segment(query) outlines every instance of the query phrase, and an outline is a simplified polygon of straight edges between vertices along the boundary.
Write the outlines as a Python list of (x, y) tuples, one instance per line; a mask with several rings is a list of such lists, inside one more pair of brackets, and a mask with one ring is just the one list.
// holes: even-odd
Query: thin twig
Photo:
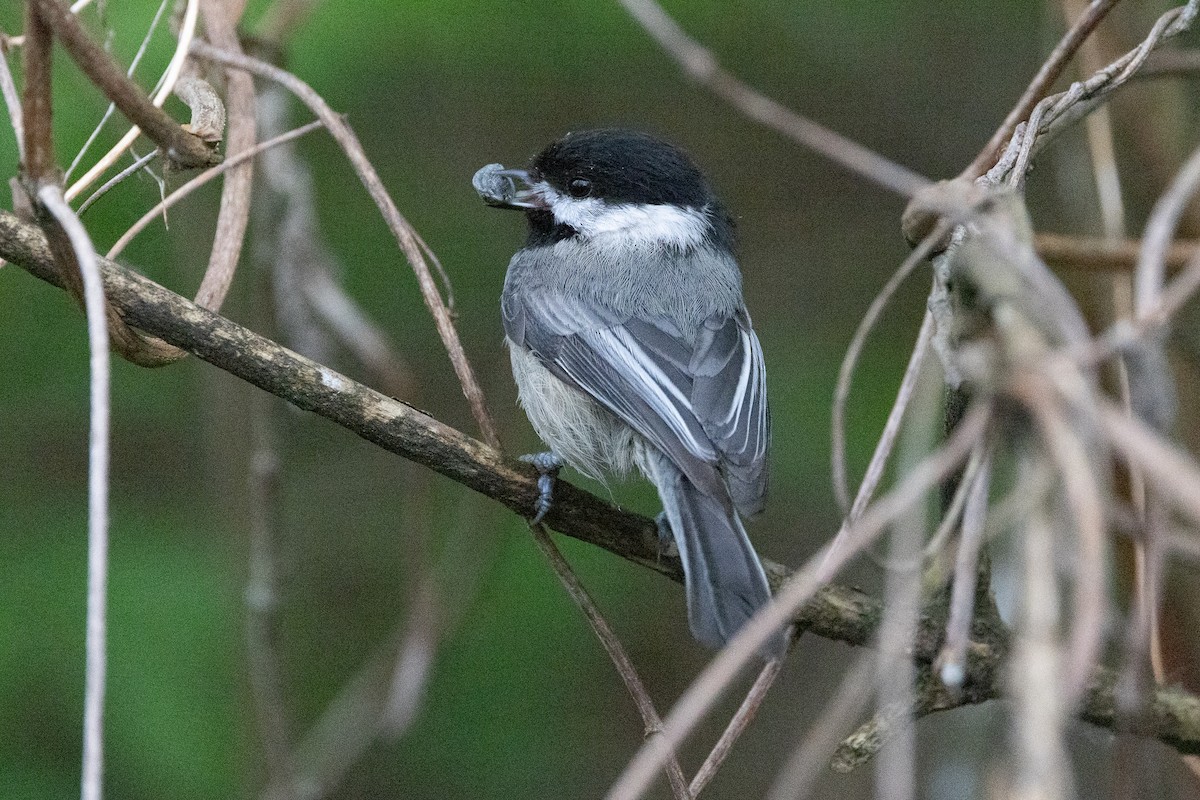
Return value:
[(922, 552), (922, 559), (931, 558), (942, 549), (958, 529), (959, 520), (964, 511), (970, 489), (982, 465), (982, 451), (978, 449), (973, 452), (964, 469), (955, 492), (945, 510), (937, 528)]
[[(116, 109), (115, 103), (110, 102), (103, 115), (73, 159), (65, 174), (64, 180), (68, 180), (93, 144)], [(126, 71), (126, 75), (131, 78), (144, 55), (153, 36), (170, 1), (162, 0), (161, 1), (136, 53)], [(72, 7), (73, 13), (78, 13)]]
[[(23, 50), (24, 77), (25, 83), (22, 107), (25, 159), (22, 163), (23, 176), (27, 181), (36, 182), (51, 179), (57, 168), (54, 155), (52, 128), (53, 105), (51, 96), (52, 80), (51, 48), (52, 44), (52, 31), (35, 4), (29, 2), (26, 6), (25, 27), (26, 44)], [(66, 278), (74, 287), (75, 278)], [(73, 287), (72, 294), (80, 295)], [(34, 186), (30, 192), (37, 193)]]
[(1169, 186), (1156, 203), (1146, 224), (1135, 274), (1135, 310), (1138, 318), (1143, 318), (1152, 313), (1158, 303), (1164, 281), (1166, 254), (1177, 226), (1191, 199), (1200, 188), (1200, 146), (1192, 153)]
[(1035, 419), (1049, 455), (1056, 465), (1063, 484), (1066, 503), (1074, 520), (1076, 548), (1076, 572), (1073, 584), (1073, 605), (1070, 643), (1060, 682), (1060, 697), (1066, 708), (1073, 707), (1092, 672), (1104, 638), (1107, 585), (1104, 571), (1107, 560), (1105, 507), (1093, 468), (1102, 455), (1090, 447), (1077, 425), (1071, 425), (1068, 419), (1088, 419), (1077, 408), (1069, 418), (1056, 403), (1048, 387), (1031, 380), (1019, 382), (1018, 392)]
[(845, 137), (803, 116), (761, 93), (724, 70), (710, 51), (688, 35), (676, 21), (654, 0), (617, 0), (625, 9), (683, 70), (686, 75), (728, 102), (748, 117), (774, 130), (877, 185), (904, 197), (910, 197), (930, 183), (928, 179)]
[(1145, 38), (1140, 44), (1085, 80), (1073, 83), (1067, 90), (1044, 98), (1030, 111), (1028, 121), (1017, 125), (1004, 151), (982, 178), (984, 184), (995, 187), (1005, 183), (1015, 187), (1021, 187), (1033, 155), (1080, 118), (1096, 108), (1137, 73), (1151, 53), (1164, 42), (1189, 29), (1200, 10), (1200, 0), (1188, 0), (1187, 4), (1170, 9), (1158, 18)]
[[(889, 285), (877, 295), (866, 317), (861, 321), (841, 366), (834, 401), (832, 420), (835, 492), (844, 505), (850, 506), (845, 519), (852, 521), (862, 514), (881, 480), (904, 414), (915, 388), (921, 365), (934, 333), (934, 321), (930, 312), (926, 312), (911, 356), (884, 428), (852, 505), (843, 501), (848, 494), (845, 464), (845, 407), (858, 354), (873, 324), (872, 317), (877, 317), (891, 295), (907, 275), (928, 257), (949, 227), (949, 223), (940, 223), (913, 251), (889, 281)], [(827, 552), (834, 553), (843, 535), (840, 531)]]
[[(1106, 241), (1113, 242), (1122, 240), (1126, 234), (1126, 218), (1119, 169), (1117, 164), (1112, 119), (1109, 106), (1101, 106), (1084, 121), (1104, 236)], [(1102, 68), (1105, 62), (1100, 49), (1099, 37), (1091, 37), (1081, 43), (1079, 50), (1081, 72), (1085, 75), (1094, 73)], [(1066, 19), (1083, 19), (1088, 12), (1084, 0), (1062, 0), (1062, 11)]]
[(966, 675), (966, 652), (974, 612), (977, 586), (979, 557), (984, 537), (990, 481), (991, 455), (981, 455), (986, 448), (981, 448), (978, 452), (978, 470), (973, 475), (970, 467), (963, 475), (956, 497), (964, 497), (963, 513), (946, 628), (945, 643), (937, 661), (939, 677), (946, 686), (956, 689), (961, 687)]
[(1154, 327), (1165, 325), (1179, 313), (1187, 302), (1200, 290), (1200, 250), (1196, 250), (1189, 261), (1185, 264), (1183, 271), (1159, 294), (1157, 305), (1146, 314), (1137, 324), (1144, 332)]
[(1140, 80), (1149, 80), (1167, 77), (1173, 77), (1194, 78), (1195, 74), (1200, 71), (1200, 49), (1180, 47), (1156, 52), (1147, 62), (1136, 78)]
[(268, 396), (254, 397), (251, 420), (252, 449), (248, 474), (250, 500), (248, 566), (244, 595), (246, 656), (251, 695), (269, 783), (281, 783), (291, 779), (294, 768), (291, 756), (291, 729), (283, 693), (277, 641), (277, 626), (279, 599), (276, 550), (280, 513), (280, 463), (275, 426), (278, 404), (276, 399)]
[(113, 245), (105, 256), (110, 259), (115, 259), (128, 245), (130, 241), (169, 209), (198, 189), (231, 168), (244, 161), (252, 158), (266, 150), (299, 137), (324, 126), (320, 120), (314, 120), (271, 139), (259, 143), (238, 155), (200, 173), (186, 183), (180, 186), (136, 221)]
[(1058, 800), (1065, 796), (1067, 779), (1065, 766), (1068, 762), (1062, 741), (1062, 730), (1068, 704), (1060, 693), (1060, 657), (1056, 634), (1059, 621), (1058, 592), (1054, 577), (1053, 533), (1043, 511), (1037, 510), (1021, 535), (1022, 598), (1017, 640), (1009, 670), (1015, 708), (1013, 769), (1015, 773), (1014, 797)]
[(753, 721), (767, 693), (777, 678), (782, 668), (783, 660), (775, 659), (765, 665), (733, 717), (696, 774), (688, 788), (692, 796), (698, 796), (708, 784), (724, 762), (735, 743)]
[(99, 800), (102, 792), (103, 754), (103, 720), (106, 673), (108, 551), (108, 497), (110, 394), (110, 364), (108, 332), (106, 326), (106, 305), (98, 260), (89, 236), (63, 197), (61, 187), (48, 184), (39, 189), (37, 201), (66, 233), (74, 253), (74, 264), (62, 264), (63, 269), (77, 267), (82, 274), (89, 348), (90, 402), (88, 488), (88, 569), (85, 686), (81, 791), (83, 800)]
[[(621, 642), (543, 526), (539, 523), (530, 527), (533, 539), (555, 572), (565, 590), (582, 612), (613, 663), (642, 718), (647, 739), (661, 734), (662, 721), (638, 673)], [(665, 768), (672, 791), (677, 800), (687, 800), (700, 790), (690, 791), (677, 759), (672, 753), (666, 760)]]
[(881, 750), (875, 766), (876, 785), (882, 788), (875, 796), (889, 800), (913, 800), (916, 795), (915, 777), (916, 747), (913, 729), (914, 687), (916, 672), (913, 662), (912, 645), (920, 615), (921, 576), (917, 557), (921, 550), (923, 526), (903, 517), (893, 526), (889, 554), (893, 564), (886, 577), (884, 593), (884, 615), (880, 628), (876, 667), (877, 707), (881, 713), (890, 708), (898, 713), (890, 726), (890, 734)]
[[(831, 416), (831, 453), (834, 494), (844, 515), (854, 514), (849, 495), (849, 481), (846, 463), (846, 409), (855, 370), (867, 337), (882, 311), (883, 306), (901, 282), (923, 260), (910, 257), (875, 299), (862, 319), (843, 358), (835, 388)], [(885, 467), (905, 412), (910, 400), (934, 331), (932, 314), (926, 311), (897, 393), (875, 451), (878, 457), (873, 456), (854, 500), (859, 512), (871, 498)]]
[[(329, 334), (367, 369), (373, 385), (390, 395), (420, 402), (411, 369), (380, 326), (374, 322), (340, 284), (336, 276), (340, 268), (324, 239), (316, 208), (317, 192), (311, 170), (293, 142), (264, 153), (257, 175), (256, 207), (260, 213), (258, 226), (271, 232), (268, 243), (258, 236), (259, 248), (267, 248), (275, 268), (272, 275), (279, 324), (287, 339), (313, 357), (327, 347)], [(268, 139), (283, 131), (293, 97), (281, 86), (269, 83), (262, 87), (257, 103), (259, 134)]]
[[(201, 139), (184, 130), (178, 123), (147, 98), (142, 91), (115, 63), (102, 47), (94, 42), (78, 20), (60, 0), (29, 0), (36, 4), (58, 39), (78, 66), (99, 89), (137, 126), (166, 153), (168, 160), (183, 167), (209, 166), (219, 161), (219, 156)], [(77, 195), (79, 191), (72, 187), (71, 196)]]
[[(189, 47), (195, 32), (198, 18), (199, 0), (187, 0), (176, 49), (160, 82), (159, 87), (150, 99), (150, 104), (160, 109), (172, 92), (185, 64)], [(65, 195), (68, 201), (72, 201), (119, 160), (122, 154), (131, 146), (141, 133), (141, 129), (135, 126), (125, 133), (113, 147), (79, 179), (69, 186)], [(182, 127), (172, 120), (170, 121), (182, 131)], [(191, 137), (197, 141), (202, 141), (197, 137)]]
[(9, 38), (0, 30), (0, 93), (3, 97), (15, 138), (18, 158), (23, 164), (25, 157), (25, 146), (23, 126), (23, 114), (19, 94), (13, 78), (8, 60), (9, 48)]
[(843, 732), (868, 705), (872, 698), (872, 682), (877, 664), (871, 654), (863, 654), (857, 657), (855, 664), (847, 673), (836, 693), (825, 705), (820, 718), (810, 727), (778, 773), (767, 800), (802, 800), (807, 797), (820, 772), (828, 769), (827, 755), (842, 737)]
[(1132, 464), (1142, 469), (1150, 483), (1182, 512), (1192, 519), (1192, 525), (1200, 525), (1200, 468), (1190, 456), (1164, 440), (1139, 421), (1124, 414), (1116, 407), (1108, 403), (1102, 403), (1099, 408), (1099, 421), (1105, 434), (1114, 447)]
[(192, 49), (198, 56), (263, 77), (281, 84), (307, 105), (324, 123), (348, 157), (360, 179), (379, 209), (414, 271), (425, 303), (434, 318), (437, 329), (476, 421), (487, 443), (498, 449), (499, 440), (482, 391), (467, 358), (447, 309), (442, 300), (413, 228), (401, 214), (366, 155), (351, 127), (311, 87), (294, 75), (260, 60), (222, 51), (197, 40)]
[[(1114, 241), (1106, 239), (1069, 236), (1050, 233), (1038, 233), (1034, 242), (1037, 252), (1045, 261), (1053, 266), (1074, 270), (1122, 272), (1132, 272), (1137, 264), (1141, 241), (1125, 239)], [(1165, 252), (1165, 264), (1168, 272), (1178, 271), (1200, 248), (1195, 240), (1175, 240)]]
[(1033, 109), (1045, 96), (1083, 42), (1116, 4), (1120, 0), (1093, 0), (1084, 14), (1080, 16), (1064, 35), (1039, 69), (1021, 97), (985, 146), (959, 177), (974, 178), (983, 175), (994, 164), (1003, 146), (1012, 136), (1018, 124), (1028, 118)]
[(81, 216), (97, 201), (105, 194), (117, 185), (140, 170), (157, 157), (160, 151), (154, 150), (137, 159), (129, 166), (108, 180), (82, 203), (78, 208), (76, 213)]

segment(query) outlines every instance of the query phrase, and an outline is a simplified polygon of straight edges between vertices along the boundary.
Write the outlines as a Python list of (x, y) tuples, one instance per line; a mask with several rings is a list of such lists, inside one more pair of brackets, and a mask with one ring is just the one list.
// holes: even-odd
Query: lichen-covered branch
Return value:
[[(527, 517), (538, 494), (535, 470), (405, 404), (373, 390), (197, 305), (124, 267), (103, 260), (106, 294), (128, 323), (184, 349), (226, 371), (293, 404), (323, 416), (379, 446), (429, 468)], [(544, 522), (550, 527), (680, 581), (683, 575), (677, 559), (659, 555), (655, 521), (624, 510), (562, 480), (556, 486), (556, 503)], [(807, 632), (857, 646), (872, 645), (882, 612), (880, 601), (855, 589), (834, 584), (825, 587), (797, 613), (796, 623)], [(1154, 691), (1149, 714), (1134, 725), (1139, 733), (1159, 739), (1183, 753), (1200, 753), (1200, 698), (1170, 687)], [(977, 620), (967, 647), (966, 673), (960, 693), (961, 702), (979, 702), (1001, 696), (1001, 666), (1007, 651), (1007, 633), (996, 620)], [(0, 211), (0, 256), (55, 286), (61, 281), (42, 232), (12, 214)], [(1100, 668), (1093, 673), (1081, 700), (1079, 717), (1106, 728), (1118, 727), (1113, 672)], [(925, 667), (936, 661), (942, 642), (944, 619), (923, 614), (914, 644), (914, 659)], [(791, 573), (787, 567), (767, 561), (768, 577), (775, 588)]]

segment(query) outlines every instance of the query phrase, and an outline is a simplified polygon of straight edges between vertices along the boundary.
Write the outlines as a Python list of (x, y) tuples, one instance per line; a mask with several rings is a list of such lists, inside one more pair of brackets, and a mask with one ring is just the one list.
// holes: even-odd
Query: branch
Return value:
[(680, 67), (686, 75), (719, 96), (746, 116), (768, 127), (850, 171), (903, 197), (911, 197), (930, 182), (927, 178), (836, 132), (788, 108), (745, 83), (722, 68), (713, 53), (691, 37), (655, 0), (617, 0), (625, 9)]
[[(225, 175), (209, 263), (196, 297), (197, 303), (215, 311), (219, 310), (232, 283), (241, 254), (249, 221), (253, 172), (253, 161), (247, 161)], [(247, 73), (230, 70), (226, 76), (226, 109), (228, 121), (227, 158), (252, 150), (257, 138), (255, 112), (256, 100), (253, 80)], [(215, 46), (241, 55), (241, 50), (236, 31), (238, 19), (230, 13), (237, 10), (236, 5), (216, 0), (204, 0), (201, 5), (208, 37)]]
[[(589, 624), (612, 661), (643, 720), (645, 737), (661, 734), (662, 721), (642, 680), (621, 642), (543, 526), (537, 523), (530, 528), (535, 542), (554, 570), (565, 590), (584, 614)], [(667, 761), (666, 772), (673, 795), (677, 800), (691, 800), (704, 786), (690, 790), (676, 757), (672, 755)]]
[[(202, 359), (305, 410), (319, 414), (367, 440), (445, 476), (523, 515), (528, 516), (538, 495), (536, 470), (501, 453), (417, 410), (358, 383), (192, 303), (144, 277), (103, 259), (106, 294), (129, 322), (195, 354)], [(622, 509), (561, 479), (556, 485), (556, 501), (545, 521), (548, 526), (681, 582), (682, 572), (678, 559), (659, 555), (655, 521)], [(795, 615), (796, 625), (819, 636), (861, 647), (872, 643), (882, 612), (881, 602), (855, 589), (830, 583), (819, 590)], [(1186, 753), (1200, 753), (1200, 698), (1177, 689), (1157, 688), (1151, 698), (1151, 712), (1141, 732)], [(985, 700), (1001, 696), (1000, 666), (1008, 648), (1004, 630), (978, 621), (967, 647), (967, 662), (961, 697)], [(0, 211), (0, 255), (45, 281), (60, 286), (57, 272), (42, 232), (9, 213)], [(1088, 682), (1078, 711), (1080, 718), (1110, 729), (1117, 726), (1113, 672), (1099, 667)], [(944, 620), (923, 614), (912, 653), (917, 664), (932, 664), (941, 648)], [(787, 567), (764, 560), (770, 584), (777, 589), (792, 573)]]
[(996, 158), (1015, 130), (1018, 123), (1028, 118), (1031, 111), (1046, 94), (1054, 82), (1061, 74), (1075, 53), (1094, 29), (1119, 0), (1094, 0), (1066, 33), (1042, 65), (1021, 97), (989, 141), (960, 177), (974, 178), (983, 174), (996, 162)]
[(263, 61), (213, 47), (197, 40), (191, 49), (199, 57), (276, 82), (292, 93), (320, 119), (344, 152), (373, 200), (413, 269), (426, 305), (431, 315), (463, 391), (486, 442), (494, 448), (499, 448), (499, 440), (483, 394), (462, 346), (449, 310), (441, 298), (425, 258), (427, 248), (415, 230), (402, 215), (379, 177), (352, 128), (315, 90), (295, 75)]
[[(1052, 233), (1038, 233), (1035, 238), (1035, 246), (1039, 255), (1051, 266), (1082, 271), (1115, 272), (1132, 272), (1136, 266), (1141, 245), (1140, 240), (1130, 239), (1112, 241), (1101, 238), (1078, 237)], [(1184, 239), (1173, 242), (1166, 251), (1165, 262), (1169, 272), (1179, 271), (1200, 248), (1195, 240)]]
[(151, 103), (142, 91), (113, 61), (100, 45), (93, 41), (78, 19), (66, 7), (56, 0), (31, 0), (71, 57), (92, 82), (136, 125), (165, 152), (169, 160), (182, 167), (204, 167), (217, 163), (221, 158), (202, 139), (184, 130), (178, 122)]

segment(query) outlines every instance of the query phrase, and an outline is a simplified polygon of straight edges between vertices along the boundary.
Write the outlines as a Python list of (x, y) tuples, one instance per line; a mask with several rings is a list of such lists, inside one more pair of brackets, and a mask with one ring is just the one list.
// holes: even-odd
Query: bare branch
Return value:
[[(153, 36), (169, 3), (169, 0), (161, 0), (143, 38), (138, 50), (131, 61), (126, 73), (131, 78), (144, 55)], [(67, 181), (84, 157), (116, 109), (116, 105), (110, 102), (103, 115), (73, 159), (66, 172)], [(73, 5), (72, 12), (78, 13)]]
[[(647, 690), (623, 645), (543, 526), (535, 523), (530, 529), (535, 542), (554, 570), (563, 587), (582, 612), (610, 658), (633, 700), (645, 727), (645, 737), (661, 735), (662, 721)], [(666, 761), (665, 770), (674, 796), (679, 800), (687, 800), (699, 792), (703, 785), (690, 790), (676, 757), (672, 754)]]
[(144, 168), (159, 155), (159, 150), (152, 150), (145, 155), (137, 159), (130, 165), (103, 184), (79, 205), (76, 213), (81, 216), (93, 205), (113, 188), (132, 175)]
[(1022, 185), (1033, 155), (1076, 121), (1095, 109), (1136, 74), (1154, 49), (1166, 41), (1189, 29), (1200, 9), (1199, 0), (1188, 0), (1187, 4), (1170, 9), (1161, 15), (1140, 44), (1085, 80), (1074, 83), (1065, 91), (1044, 98), (1032, 109), (1026, 122), (1017, 125), (1009, 142), (995, 164), (982, 178), (987, 185), (996, 186), (1005, 183), (1015, 186)]
[(18, 158), (23, 163), (25, 159), (25, 142), (23, 126), (23, 114), (19, 94), (13, 78), (8, 60), (9, 48), (9, 36), (0, 30), (0, 96), (3, 97), (15, 138)]
[[(962, 522), (956, 557), (944, 646), (937, 660), (938, 674), (943, 683), (953, 689), (962, 686), (966, 671), (966, 653), (977, 592), (978, 564), (984, 537), (992, 458), (981, 450), (972, 456), (972, 462), (964, 474), (951, 506), (962, 500)], [(953, 520), (956, 516), (947, 511), (946, 519)], [(976, 470), (971, 470), (971, 465), (978, 465)]]
[(426, 306), (434, 318), (437, 329), (476, 421), (489, 445), (498, 449), (499, 441), (481, 389), (460, 342), (449, 313), (440, 296), (415, 232), (399, 211), (367, 157), (353, 130), (310, 86), (292, 74), (259, 60), (217, 49), (197, 41), (192, 49), (201, 57), (275, 81), (293, 93), (312, 110), (325, 125), (346, 154), (381, 213), (416, 274)]
[(98, 257), (86, 231), (63, 197), (61, 187), (47, 183), (38, 192), (37, 201), (70, 240), (71, 259), (62, 254), (58, 262), (63, 270), (77, 269), (82, 275), (90, 358), (90, 417), (88, 483), (88, 577), (86, 623), (86, 652), (81, 793), (83, 800), (100, 800), (103, 768), (103, 720), (106, 672), (108, 552), (108, 495), (110, 404), (110, 362), (105, 300)]
[[(153, 106), (160, 108), (170, 95), (184, 67), (189, 46), (196, 29), (198, 17), (199, 0), (187, 0), (183, 21), (180, 27), (177, 46), (157, 89), (150, 101)], [(135, 126), (128, 131), (113, 147), (78, 180), (69, 186), (66, 192), (66, 197), (69, 202), (74, 199), (118, 161), (122, 154), (129, 149), (141, 133), (141, 129)]]
[(1166, 256), (1181, 216), (1187, 209), (1189, 203), (1200, 188), (1200, 148), (1196, 148), (1187, 160), (1171, 184), (1156, 203), (1147, 222), (1141, 246), (1135, 278), (1135, 310), (1138, 317), (1142, 318), (1154, 312), (1159, 301), (1164, 281)]
[(261, 142), (216, 166), (210, 168), (200, 173), (174, 191), (142, 216), (115, 242), (106, 255), (107, 259), (114, 259), (127, 247), (131, 240), (165, 212), (193, 192), (231, 168), (273, 147), (293, 140), (324, 126), (320, 120), (315, 120), (266, 141)]
[[(845, 406), (858, 354), (883, 307), (906, 276), (929, 256), (950, 227), (950, 223), (940, 222), (917, 246), (876, 297), (856, 331), (840, 369), (832, 413), (832, 455), (835, 491), (843, 505), (848, 498), (847, 480), (845, 474), (845, 443), (844, 428)], [(847, 513), (847, 522), (857, 521), (872, 498), (881, 480), (905, 411), (911, 399), (925, 354), (932, 339), (935, 324), (932, 315), (926, 312), (898, 393), (855, 498)], [(847, 524), (843, 526), (827, 550), (831, 555), (837, 550), (843, 537), (847, 535)]]
[[(24, 147), (23, 177), (33, 183), (52, 178), (57, 168), (54, 158), (52, 127), (52, 65), (51, 60), (52, 30), (34, 3), (27, 3), (25, 16), (26, 44), (23, 51), (25, 88), (22, 107), (23, 115)], [(36, 185), (29, 190), (36, 195)]]
[(68, 8), (57, 0), (30, 0), (38, 9), (72, 58), (94, 84), (136, 125), (153, 141), (164, 150), (169, 160), (183, 167), (211, 166), (221, 159), (202, 139), (187, 132), (172, 118), (150, 102), (139, 87), (117, 66), (103, 48), (96, 44)]
[[(249, 220), (253, 172), (253, 161), (246, 160), (229, 170), (224, 177), (216, 227), (209, 262), (196, 296), (196, 302), (203, 307), (219, 310), (232, 283), (240, 257)], [(226, 79), (226, 110), (228, 118), (228, 134), (226, 144), (226, 158), (232, 158), (253, 148), (257, 137), (255, 115), (255, 96), (252, 78), (244, 72), (229, 70)], [(216, 0), (201, 0), (207, 35), (213, 45), (223, 50), (240, 55), (241, 49), (236, 30), (239, 19), (227, 15), (240, 12), (240, 4)]]
[[(1103, 641), (1107, 590), (1105, 571), (1107, 552), (1106, 513), (1094, 465), (1105, 462), (1103, 448), (1099, 452), (1078, 423), (1070, 424), (1064, 409), (1055, 403), (1049, 387), (1027, 380), (1020, 388), (1020, 394), (1037, 423), (1042, 439), (1062, 481), (1066, 502), (1074, 522), (1076, 546), (1076, 573), (1073, 585), (1074, 598), (1070, 647), (1058, 669), (1061, 673), (1057, 695), (1066, 708), (1072, 708), (1093, 670)], [(1077, 408), (1073, 417), (1091, 422)]]
[[(1136, 267), (1141, 241), (1125, 239), (1113, 241), (1105, 239), (1068, 236), (1050, 233), (1038, 233), (1035, 238), (1035, 246), (1040, 256), (1050, 265), (1066, 269), (1088, 271), (1131, 272)], [(1164, 255), (1164, 260), (1168, 272), (1179, 271), (1200, 248), (1195, 241), (1177, 240), (1169, 246)]]
[(1042, 65), (1017, 103), (975, 159), (959, 177), (974, 178), (981, 176), (994, 164), (1001, 149), (1013, 134), (1018, 123), (1026, 119), (1037, 103), (1042, 100), (1083, 42), (1116, 4), (1120, 0), (1093, 0), (1084, 14), (1080, 16), (1062, 38)]
[(246, 611), (244, 631), (249, 683), (269, 783), (274, 784), (290, 780), (293, 774), (291, 728), (283, 695), (276, 634), (279, 599), (277, 580), (277, 540), (279, 535), (280, 465), (274, 421), (279, 407), (277, 400), (265, 394), (254, 398), (251, 414), (252, 447), (248, 474), (250, 499), (248, 564), (244, 601)]
[(688, 789), (693, 796), (698, 796), (708, 784), (718, 771), (736, 742), (754, 720), (769, 690), (779, 675), (783, 662), (779, 660), (773, 660), (765, 665), (732, 719), (694, 777)]
[(747, 116), (875, 184), (904, 197), (910, 197), (930, 183), (928, 179), (845, 137), (789, 109), (744, 83), (723, 69), (711, 52), (689, 36), (662, 8), (655, 0), (618, 0), (625, 9), (679, 65), (686, 75), (728, 102)]

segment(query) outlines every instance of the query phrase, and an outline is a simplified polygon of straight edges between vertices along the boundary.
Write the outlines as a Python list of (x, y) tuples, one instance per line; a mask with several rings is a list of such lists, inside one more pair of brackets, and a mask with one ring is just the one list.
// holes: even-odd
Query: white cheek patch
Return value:
[(585, 239), (595, 239), (619, 234), (622, 241), (632, 246), (642, 245), (675, 246), (683, 248), (701, 245), (710, 226), (707, 206), (700, 209), (663, 204), (607, 204), (596, 198), (573, 198), (559, 192), (544, 181), (534, 187), (549, 206), (556, 220), (573, 228)]

